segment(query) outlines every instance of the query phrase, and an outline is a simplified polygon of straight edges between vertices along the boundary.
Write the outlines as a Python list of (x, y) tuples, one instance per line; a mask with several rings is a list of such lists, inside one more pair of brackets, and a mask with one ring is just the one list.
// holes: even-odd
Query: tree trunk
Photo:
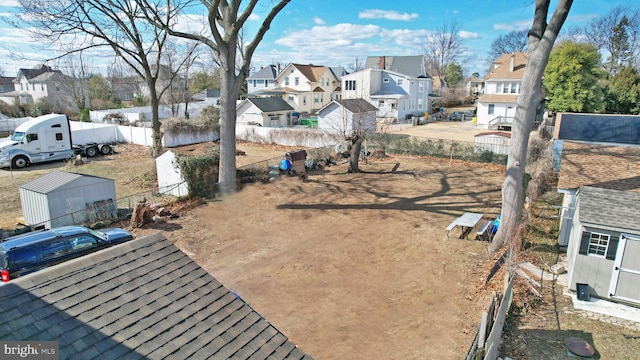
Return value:
[(227, 194), (235, 191), (237, 187), (236, 160), (235, 156), (236, 150), (236, 103), (238, 84), (241, 78), (235, 75), (234, 66), (228, 67), (229, 63), (235, 63), (221, 57), (220, 113), (220, 156), (218, 185), (220, 194)]
[(356, 173), (360, 172), (359, 167), (359, 159), (361, 150), (361, 146), (364, 139), (364, 137), (359, 135), (353, 135), (351, 139), (351, 147), (349, 164), (348, 173)]
[(489, 249), (490, 253), (494, 253), (516, 236), (518, 227), (522, 220), (524, 196), (523, 181), (525, 170), (529, 136), (535, 120), (537, 108), (543, 100), (542, 79), (553, 45), (570, 9), (572, 0), (560, 0), (548, 26), (546, 22), (549, 0), (537, 0), (533, 26), (529, 33), (530, 47), (520, 93), (518, 96), (515, 116), (512, 126), (512, 136), (506, 174), (502, 189), (502, 205), (500, 226)]
[(155, 79), (147, 81), (149, 87), (152, 118), (152, 156), (155, 158), (161, 154), (162, 150), (162, 136), (160, 128), (161, 124), (159, 120), (159, 101), (156, 88)]

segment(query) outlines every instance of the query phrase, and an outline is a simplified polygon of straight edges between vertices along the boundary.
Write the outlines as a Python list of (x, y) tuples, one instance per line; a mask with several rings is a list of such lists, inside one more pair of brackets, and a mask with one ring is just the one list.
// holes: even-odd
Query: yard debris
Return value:
[(146, 224), (153, 222), (154, 224), (158, 224), (164, 222), (168, 219), (174, 219), (178, 218), (178, 215), (172, 213), (165, 207), (158, 204), (150, 204), (145, 197), (135, 205), (131, 220), (131, 226), (135, 228), (140, 228)]

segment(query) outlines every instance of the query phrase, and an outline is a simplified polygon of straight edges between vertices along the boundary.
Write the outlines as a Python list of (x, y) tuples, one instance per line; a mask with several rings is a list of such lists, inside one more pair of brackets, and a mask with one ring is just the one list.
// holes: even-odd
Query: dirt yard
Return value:
[(137, 237), (160, 230), (221, 282), (245, 300), (302, 349), (317, 359), (422, 359), (426, 358), (459, 359), (466, 354), (486, 303), (488, 291), (478, 286), (487, 274), (486, 243), (446, 237), (445, 227), (456, 217), (466, 211), (480, 212), (493, 217), (499, 211), (500, 191), (503, 170), (499, 167), (408, 157), (391, 157), (361, 165), (365, 173), (354, 175), (346, 174), (346, 164), (327, 168), (322, 172), (310, 174), (306, 179), (285, 176), (271, 183), (248, 185), (236, 194), (191, 210), (176, 221), (135, 230)]
[[(239, 193), (189, 209), (183, 208), (178, 219), (130, 230), (139, 237), (160, 231), (226, 286), (240, 296), (303, 350), (317, 359), (459, 359), (467, 352), (492, 289), (480, 286), (488, 271), (487, 243), (457, 239), (458, 232), (447, 238), (445, 228), (456, 217), (466, 211), (481, 212), (492, 218), (499, 212), (503, 167), (434, 159), (393, 156), (361, 164), (362, 174), (346, 174), (346, 164), (326, 168), (305, 178), (283, 176), (272, 183), (247, 185)], [(129, 188), (146, 176), (154, 161), (142, 150), (126, 147), (116, 155), (78, 168), (56, 165), (49, 169), (94, 173), (115, 178), (117, 191), (140, 191)], [(11, 223), (20, 212), (17, 186), (44, 170), (36, 166), (10, 176), (2, 189), (4, 203), (0, 223)], [(247, 154), (238, 158), (239, 165), (282, 156), (289, 148), (250, 145), (245, 143), (237, 146)]]

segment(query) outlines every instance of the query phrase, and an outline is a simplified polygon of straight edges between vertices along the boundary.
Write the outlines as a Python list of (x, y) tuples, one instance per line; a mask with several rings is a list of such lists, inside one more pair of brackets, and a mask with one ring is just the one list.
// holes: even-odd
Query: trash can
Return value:
[(590, 301), (590, 293), (589, 286), (588, 284), (580, 283), (576, 283), (576, 285), (577, 299), (583, 301)]

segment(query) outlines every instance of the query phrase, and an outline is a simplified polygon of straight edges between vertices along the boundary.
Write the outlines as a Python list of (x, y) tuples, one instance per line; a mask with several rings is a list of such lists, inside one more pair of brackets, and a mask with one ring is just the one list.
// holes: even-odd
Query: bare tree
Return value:
[[(583, 34), (589, 43), (593, 44), (605, 53), (609, 55), (609, 59), (606, 63), (606, 69), (611, 75), (615, 75), (615, 70), (626, 64), (621, 64), (623, 61), (627, 63), (634, 64), (640, 55), (640, 9), (631, 7), (628, 5), (618, 5), (604, 15), (591, 21), (583, 30)], [(620, 39), (622, 34), (625, 39)], [(626, 51), (629, 54), (622, 54)]]
[(356, 72), (360, 71), (364, 69), (364, 61), (361, 59), (357, 57), (356, 56), (353, 63), (348, 64), (347, 69), (350, 73)]
[[(125, 0), (60, 0), (56, 1), (40, 0), (20, 0), (22, 18), (18, 26), (28, 29), (39, 39), (46, 40), (48, 45), (57, 44), (63, 56), (85, 50), (105, 47), (110, 49), (121, 59), (142, 79), (146, 81), (152, 111), (153, 155), (158, 156), (161, 150), (161, 139), (159, 115), (159, 105), (162, 94), (168, 87), (158, 90), (157, 83), (162, 70), (161, 60), (168, 36), (163, 30), (141, 20), (142, 10), (136, 2)], [(176, 12), (168, 12), (164, 14), (166, 22), (174, 22)]]
[(523, 193), (523, 178), (525, 170), (528, 141), (535, 119), (536, 111), (545, 97), (542, 90), (542, 77), (555, 41), (566, 19), (572, 4), (573, 0), (559, 0), (549, 22), (547, 22), (550, 0), (536, 0), (533, 23), (529, 35), (529, 51), (520, 93), (518, 97), (515, 117), (513, 122), (511, 143), (505, 178), (502, 189), (502, 197), (501, 224), (490, 248), (490, 252), (494, 253), (514, 237), (522, 220), (524, 198)]
[(529, 42), (528, 37), (528, 30), (518, 30), (512, 31), (506, 34), (499, 35), (492, 43), (488, 54), (490, 59), (496, 59), (503, 54), (507, 54), (526, 51)]
[(72, 98), (79, 113), (80, 120), (84, 121), (88, 121), (88, 107), (90, 106), (89, 91), (89, 77), (92, 72), (90, 65), (85, 62), (81, 51), (77, 53), (71, 54), (62, 59), (62, 66), (66, 75), (64, 78), (65, 86)]
[(291, 0), (268, 1), (274, 6), (267, 6), (268, 11), (261, 25), (253, 38), (242, 50), (242, 58), (238, 60), (239, 55), (238, 46), (242, 36), (241, 30), (249, 18), (256, 10), (259, 0), (251, 0), (246, 2), (236, 1), (200, 0), (207, 12), (208, 28), (209, 34), (198, 32), (189, 32), (178, 30), (168, 14), (182, 12), (190, 0), (178, 5), (178, 0), (170, 2), (162, 0), (136, 0), (140, 7), (145, 8), (147, 19), (172, 35), (200, 42), (211, 48), (219, 62), (221, 73), (221, 100), (219, 185), (220, 193), (234, 192), (236, 188), (236, 116), (236, 103), (237, 95), (249, 74), (251, 59), (258, 45), (271, 25), (274, 18)]
[(445, 78), (445, 73), (448, 66), (454, 62), (461, 62), (460, 58), (466, 49), (459, 34), (461, 27), (457, 20), (453, 19), (448, 23), (446, 22), (436, 28), (435, 32), (426, 38), (425, 52), (426, 64), (428, 70), (431, 76), (437, 76), (440, 80), (441, 88), (447, 86)]

